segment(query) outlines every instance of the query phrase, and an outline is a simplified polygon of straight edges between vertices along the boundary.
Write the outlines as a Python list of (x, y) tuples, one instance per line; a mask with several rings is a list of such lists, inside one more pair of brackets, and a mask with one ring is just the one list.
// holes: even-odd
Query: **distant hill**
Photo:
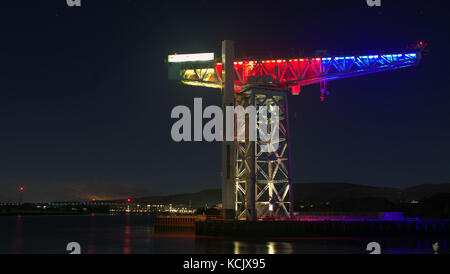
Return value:
[(298, 183), (293, 185), (294, 195), (294, 200), (300, 202), (329, 202), (352, 199), (357, 199), (371, 197), (381, 197), (393, 200), (401, 199), (403, 195), (402, 190), (394, 188), (377, 187), (345, 183)]
[(441, 193), (450, 193), (450, 183), (448, 184), (424, 184), (408, 188), (404, 191), (408, 194), (409, 199), (414, 199), (416, 200), (428, 198), (433, 195)]
[[(345, 183), (319, 182), (317, 183), (297, 183), (293, 185), (294, 197), (294, 202), (333, 202), (353, 199), (374, 198), (384, 198), (394, 202), (402, 200), (410, 201), (411, 200), (420, 200), (425, 199), (435, 194), (442, 193), (450, 193), (450, 184), (428, 184), (420, 185), (404, 189), (384, 187), (378, 187)], [(160, 203), (163, 204), (181, 204), (188, 205), (190, 200), (193, 208), (201, 207), (206, 204), (210, 205), (214, 205), (221, 202), (221, 189), (208, 189), (196, 193), (145, 197), (133, 199), (138, 202), (156, 204)]]

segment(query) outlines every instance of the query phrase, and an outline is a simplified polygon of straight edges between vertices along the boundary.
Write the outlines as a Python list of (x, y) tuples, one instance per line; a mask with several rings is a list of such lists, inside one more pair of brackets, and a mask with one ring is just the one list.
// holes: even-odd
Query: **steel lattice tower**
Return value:
[[(242, 106), (245, 108), (251, 105), (258, 110), (260, 106), (265, 106), (269, 108), (272, 106), (278, 106), (279, 110), (279, 124), (274, 125), (270, 123), (270, 119), (264, 119), (256, 122), (257, 131), (263, 123), (271, 132), (278, 131), (278, 137), (274, 138), (273, 134), (267, 138), (271, 141), (250, 141), (248, 136), (242, 141), (237, 141), (236, 145), (234, 165), (234, 178), (235, 210), (236, 218), (240, 219), (244, 217), (248, 219), (253, 219), (270, 215), (290, 217), (293, 210), (291, 201), (292, 199), (290, 174), (289, 139), (289, 124), (287, 118), (287, 94), (280, 91), (277, 92), (263, 89), (251, 89), (236, 95), (235, 106)], [(278, 143), (278, 148), (272, 152), (266, 152), (260, 147), (263, 145), (269, 145), (272, 143)], [(249, 128), (248, 119), (243, 127)], [(258, 117), (266, 117), (266, 115), (261, 115)]]

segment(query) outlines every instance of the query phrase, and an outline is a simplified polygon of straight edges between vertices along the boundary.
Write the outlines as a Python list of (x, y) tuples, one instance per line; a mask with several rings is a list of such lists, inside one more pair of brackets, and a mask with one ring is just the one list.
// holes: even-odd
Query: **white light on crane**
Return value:
[(214, 53), (199, 53), (197, 54), (181, 54), (169, 55), (168, 58), (168, 62), (170, 63), (183, 62), (204, 61), (207, 61), (214, 60)]

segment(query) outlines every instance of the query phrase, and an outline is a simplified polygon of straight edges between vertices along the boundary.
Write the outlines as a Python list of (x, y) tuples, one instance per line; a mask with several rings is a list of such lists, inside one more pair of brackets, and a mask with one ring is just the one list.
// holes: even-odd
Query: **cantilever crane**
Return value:
[(414, 50), (408, 52), (384, 54), (345, 56), (327, 56), (310, 58), (234, 60), (234, 42), (227, 40), (222, 42), (222, 59), (215, 58), (213, 53), (187, 54), (177, 54), (168, 56), (169, 70), (169, 79), (189, 85), (194, 85), (222, 89), (222, 107), (225, 112), (225, 106), (279, 106), (280, 121), (278, 139), (268, 141), (279, 143), (278, 149), (273, 152), (262, 152), (261, 147), (265, 142), (245, 140), (223, 141), (222, 148), (222, 204), (225, 219), (238, 219), (255, 220), (272, 216), (282, 219), (293, 218), (293, 201), (291, 179), (288, 108), (288, 94), (299, 95), (302, 86), (320, 83), (321, 101), (328, 93), (327, 82), (339, 79), (414, 66), (419, 63), (424, 45), (422, 41)]

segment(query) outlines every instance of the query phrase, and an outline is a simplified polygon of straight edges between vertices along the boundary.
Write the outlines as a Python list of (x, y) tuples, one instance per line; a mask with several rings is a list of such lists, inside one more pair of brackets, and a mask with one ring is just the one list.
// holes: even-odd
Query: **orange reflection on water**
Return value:
[(130, 215), (127, 215), (126, 218), (126, 222), (124, 236), (124, 240), (123, 253), (126, 254), (130, 254), (131, 252), (131, 236), (130, 219)]
[(14, 231), (14, 235), (12, 245), (12, 252), (15, 254), (21, 253), (22, 247), (22, 237), (23, 223), (22, 216), (20, 215), (18, 215), (16, 221), (16, 226)]

